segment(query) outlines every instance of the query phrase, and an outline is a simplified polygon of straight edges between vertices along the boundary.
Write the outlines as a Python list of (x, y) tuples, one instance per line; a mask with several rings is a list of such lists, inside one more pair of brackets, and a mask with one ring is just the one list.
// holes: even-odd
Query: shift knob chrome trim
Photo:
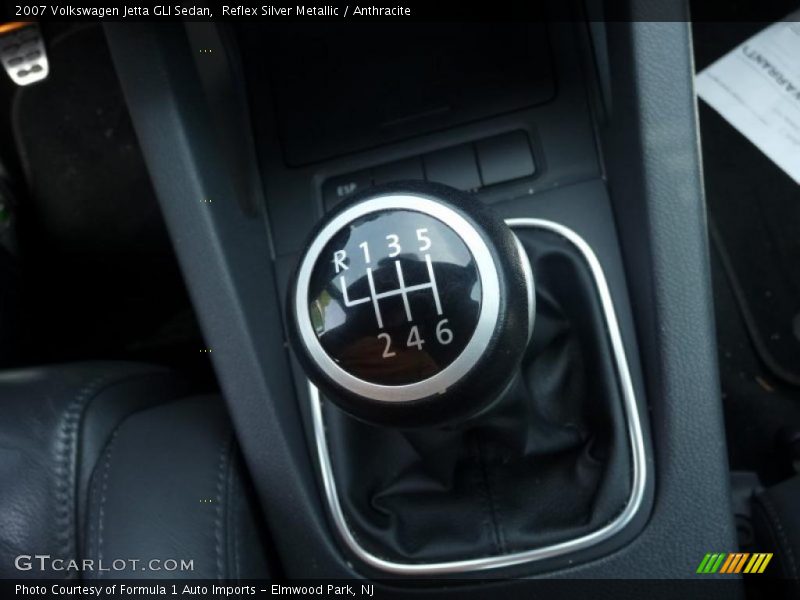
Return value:
[[(500, 287), (497, 267), (487, 244), (473, 225), (459, 213), (445, 204), (411, 193), (382, 195), (359, 202), (335, 216), (315, 237), (305, 254), (298, 271), (293, 310), (301, 340), (311, 358), (331, 380), (349, 392), (380, 402), (409, 402), (443, 393), (465, 376), (480, 359), (488, 345), (497, 325), (500, 307)], [(440, 221), (457, 234), (471, 252), (478, 270), (481, 286), (481, 306), (477, 324), (467, 345), (458, 357), (441, 371), (424, 380), (409, 384), (392, 386), (373, 383), (354, 376), (336, 363), (323, 348), (314, 329), (308, 309), (309, 288), (313, 270), (324, 248), (334, 236), (358, 218), (378, 211), (409, 210), (428, 215)], [(534, 325), (530, 311), (529, 330)], [(529, 299), (534, 293), (529, 288)]]

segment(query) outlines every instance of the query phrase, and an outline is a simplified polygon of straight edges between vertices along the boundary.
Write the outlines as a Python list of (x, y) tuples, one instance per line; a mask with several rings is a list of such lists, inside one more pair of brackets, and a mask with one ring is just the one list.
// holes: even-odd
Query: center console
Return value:
[(314, 437), (330, 512), (343, 541), (355, 555), (373, 568), (396, 575), (444, 575), (521, 565), (537, 570), (565, 556), (595, 555), (637, 519), (649, 486), (643, 425), (626, 351), (603, 268), (589, 245), (570, 228), (545, 219), (509, 219), (506, 223), (473, 196), (442, 185), (409, 181), (376, 187), (357, 194), (320, 222), (302, 255), (287, 300), (287, 317), (295, 352), (308, 375)]
[(604, 24), (577, 9), (573, 21), (491, 26), (398, 25), (277, 27), (254, 24), (108, 24), (106, 33), (141, 142), (275, 546), (288, 577), (367, 578), (437, 588), (425, 578), (503, 578), (510, 587), (518, 577), (664, 578), (689, 576), (709, 549), (735, 548), (718, 387), (688, 25), (680, 21), (636, 22), (637, 2), (629, 3), (630, 20)]

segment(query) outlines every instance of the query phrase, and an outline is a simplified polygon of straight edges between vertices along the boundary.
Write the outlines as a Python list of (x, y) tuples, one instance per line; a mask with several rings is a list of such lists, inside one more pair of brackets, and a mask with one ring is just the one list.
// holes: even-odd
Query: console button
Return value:
[(328, 179), (323, 186), (323, 201), (326, 210), (329, 210), (337, 204), (357, 192), (364, 190), (372, 185), (372, 175), (370, 170), (363, 170), (357, 172)]
[(376, 185), (397, 181), (410, 180), (424, 180), (424, 176), (422, 166), (422, 160), (418, 157), (409, 158), (373, 168), (373, 180)]
[(479, 188), (481, 183), (474, 150), (471, 144), (466, 144), (426, 154), (423, 158), (427, 180), (452, 186), (457, 189), (467, 191)]
[(517, 131), (476, 142), (476, 148), (483, 184), (487, 186), (533, 175), (536, 169), (527, 135), (524, 131)]

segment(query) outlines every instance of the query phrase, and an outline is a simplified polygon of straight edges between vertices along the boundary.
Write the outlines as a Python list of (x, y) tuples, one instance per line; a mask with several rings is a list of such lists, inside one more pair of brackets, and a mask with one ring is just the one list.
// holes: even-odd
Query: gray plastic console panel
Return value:
[[(245, 187), (234, 184), (234, 173), (227, 166), (215, 120), (186, 33), (180, 24), (110, 23), (104, 27), (132, 117), (178, 258), (203, 330), (245, 458), (261, 500), (268, 526), (273, 529), (276, 553), (285, 561), (287, 573), (295, 576), (342, 577), (348, 573), (330, 536), (321, 535), (328, 526), (319, 508), (319, 496), (290, 376), (269, 237), (261, 213), (251, 216), (245, 207), (262, 205), (262, 198), (239, 198)], [(205, 42), (219, 56), (225, 56), (221, 40), (213, 35), (214, 24), (190, 24), (211, 29)], [(249, 132), (239, 131), (243, 145), (247, 143)], [(228, 110), (244, 110), (232, 100)]]
[[(628, 278), (649, 397), (658, 485), (656, 507), (646, 533), (628, 551), (638, 556), (638, 576), (660, 577), (665, 563), (673, 566), (672, 576), (689, 576), (708, 548), (736, 548), (736, 540), (730, 503), (726, 449), (716, 354), (707, 234), (694, 90), (690, 27), (685, 21), (607, 23), (613, 104), (609, 121), (601, 134), (617, 226)], [(653, 13), (652, 2), (630, 2), (633, 7)], [(614, 570), (608, 574), (623, 577), (626, 573)], [(633, 10), (631, 20), (643, 15)]]

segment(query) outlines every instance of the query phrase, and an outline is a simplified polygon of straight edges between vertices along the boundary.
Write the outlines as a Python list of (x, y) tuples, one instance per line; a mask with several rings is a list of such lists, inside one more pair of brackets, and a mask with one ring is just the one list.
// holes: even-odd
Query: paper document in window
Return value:
[(747, 40), (698, 74), (696, 84), (698, 95), (763, 152), (795, 181), (800, 184), (800, 11), (797, 11)]

